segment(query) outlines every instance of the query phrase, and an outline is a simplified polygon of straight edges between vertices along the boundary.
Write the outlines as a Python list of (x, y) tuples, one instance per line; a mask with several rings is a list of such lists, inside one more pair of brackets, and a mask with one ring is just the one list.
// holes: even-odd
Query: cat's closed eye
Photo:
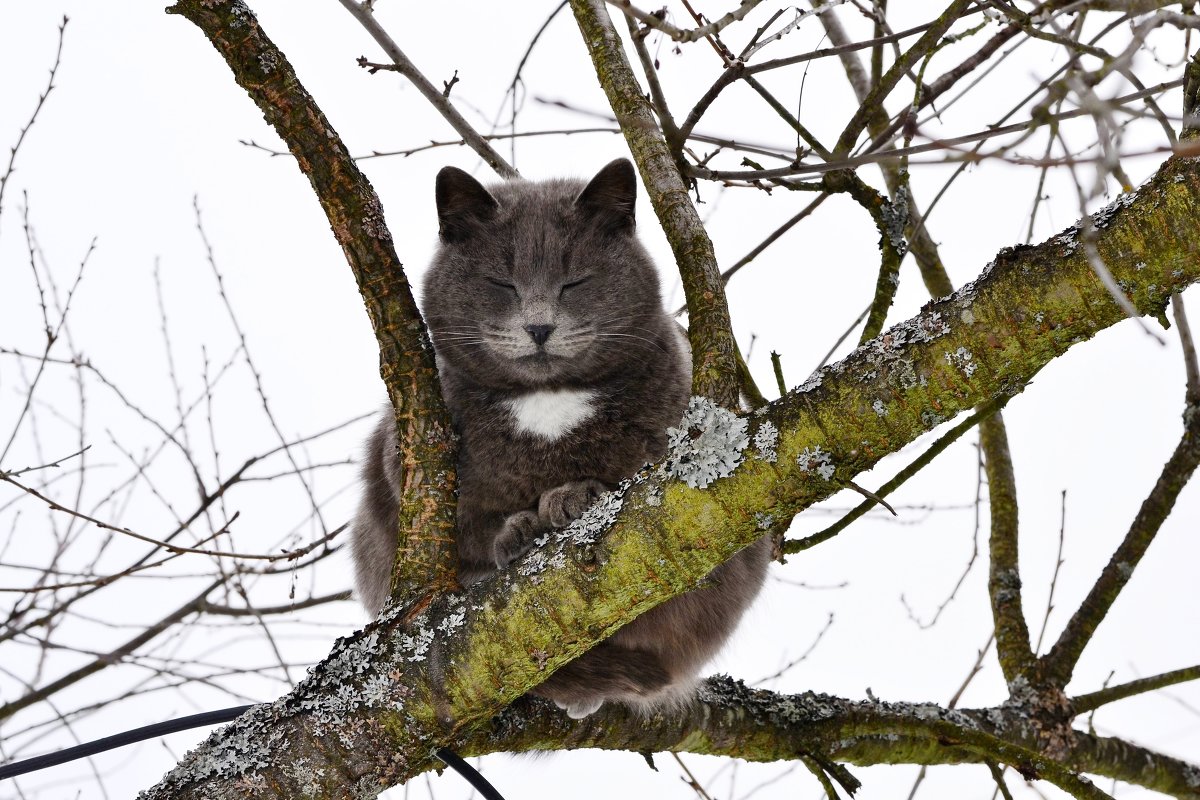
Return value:
[(591, 280), (591, 276), (586, 276), (564, 284), (560, 290), (560, 297), (568, 291), (584, 284)]
[(485, 277), (486, 281), (493, 286), (506, 290), (513, 293), (516, 293), (516, 289), (513, 284), (489, 277)]

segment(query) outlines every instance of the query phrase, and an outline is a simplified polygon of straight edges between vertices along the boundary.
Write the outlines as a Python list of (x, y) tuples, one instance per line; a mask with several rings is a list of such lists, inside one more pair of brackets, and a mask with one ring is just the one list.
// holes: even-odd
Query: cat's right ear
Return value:
[(435, 198), (439, 222), (439, 234), (443, 241), (450, 242), (461, 241), (469, 236), (474, 225), (490, 219), (498, 206), (497, 202), (479, 182), (467, 173), (457, 168), (448, 166), (438, 173), (435, 184)]
[(615, 230), (633, 231), (634, 223), (634, 211), (637, 187), (637, 178), (634, 166), (628, 159), (618, 158), (605, 166), (587, 185), (576, 199), (575, 204), (606, 227)]

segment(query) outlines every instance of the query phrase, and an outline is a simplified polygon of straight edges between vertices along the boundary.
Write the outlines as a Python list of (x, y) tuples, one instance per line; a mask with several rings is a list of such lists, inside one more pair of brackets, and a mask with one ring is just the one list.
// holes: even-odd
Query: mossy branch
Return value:
[(690, 198), (683, 177), (624, 52), (623, 45), (613, 25), (604, 0), (571, 0), (571, 6), (605, 94), (625, 137), (653, 207), (673, 251), (682, 280), (689, 314), (689, 333), (693, 354), (693, 394), (709, 397), (726, 408), (736, 408), (738, 399), (737, 345), (732, 332), (727, 302), (713, 245)]
[(380, 371), (395, 411), (404, 473), (398, 533), (400, 541), (393, 584), (393, 597), (406, 597), (425, 585), (454, 586), (457, 561), (454, 539), (455, 442), (442, 398), (428, 338), (376, 194), (319, 108), (299, 81), (287, 59), (263, 31), (252, 11), (240, 0), (180, 0), (166, 10), (184, 17), (199, 27), (233, 71), (234, 77), (287, 145), (312, 186), (354, 274), (380, 347)]
[[(465, 739), (548, 674), (650, 608), (697, 586), (716, 565), (761, 536), (761, 513), (781, 517), (801, 511), (943, 420), (1018, 392), (1051, 360), (1125, 317), (1095, 276), (1072, 229), (1038, 246), (1005, 250), (978, 280), (890, 330), (752, 416), (746, 435), (756, 443), (724, 454), (739, 463), (706, 489), (691, 488), (664, 464), (646, 471), (620, 495), (619, 513), (602, 514), (563, 533), (554, 543), (458, 596), (435, 597), (425, 608), (396, 609), (337, 647), (290, 696), (252, 711), (194, 751), (147, 798), (235, 797), (250, 784), (264, 797), (343, 796), (399, 783), (430, 767), (432, 748)], [(1097, 247), (1142, 314), (1160, 314), (1171, 295), (1200, 280), (1200, 162), (1172, 158), (1147, 185), (1096, 215)], [(1023, 764), (1029, 748), (950, 726), (937, 733), (1003, 763)], [(1097, 796), (1081, 785), (1071, 784), (1079, 796)], [(1073, 776), (1055, 773), (1064, 788)]]
[(1084, 714), (1113, 702), (1184, 682), (1200, 680), (1200, 664), (1189, 667), (1109, 687), (1073, 698), (1071, 702), (1072, 712), (1077, 715)]
[(988, 582), (988, 590), (996, 633), (997, 653), (1004, 677), (1010, 686), (1019, 678), (1029, 679), (1035, 665), (1028, 629), (1023, 610), (1018, 552), (1018, 512), (1015, 477), (1005, 427), (998, 413), (994, 418), (980, 423), (980, 434), (987, 478), (991, 530), (989, 540), (990, 568)]
[[(860, 766), (887, 764), (935, 765), (976, 764), (998, 759), (1013, 766), (1032, 779), (1042, 778), (1057, 783), (1065, 778), (1063, 768), (1119, 780), (1179, 798), (1200, 798), (1200, 768), (1123, 741), (1076, 731), (1073, 749), (1052, 773), (1044, 756), (1029, 763), (1038, 743), (1029, 731), (1025, 709), (1011, 705), (982, 709), (944, 709), (932, 704), (853, 700), (809, 692), (788, 696), (751, 688), (720, 675), (704, 682), (692, 707), (666, 714), (652, 724), (619, 706), (607, 705), (587, 721), (568, 720), (542, 701), (522, 699), (488, 724), (453, 744), (459, 753), (480, 756), (493, 752), (591, 748), (637, 752), (682, 752), (740, 758), (757, 762), (790, 760), (805, 752)], [(1009, 760), (998, 757), (1005, 750)]]

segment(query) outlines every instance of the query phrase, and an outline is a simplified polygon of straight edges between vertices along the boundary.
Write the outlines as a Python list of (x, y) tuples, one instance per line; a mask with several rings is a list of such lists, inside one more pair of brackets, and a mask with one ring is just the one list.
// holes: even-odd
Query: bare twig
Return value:
[(1075, 697), (1071, 701), (1072, 711), (1076, 714), (1083, 714), (1113, 702), (1169, 686), (1200, 679), (1200, 664), (1150, 677), (1144, 678)]
[(714, 22), (688, 30), (681, 29), (665, 21), (664, 16), (659, 13), (646, 12), (637, 8), (628, 0), (606, 0), (609, 4), (621, 10), (625, 14), (652, 29), (656, 30), (681, 43), (693, 42), (719, 32), (729, 25), (742, 19), (763, 0), (743, 0), (737, 8)]
[(1178, 496), (1200, 463), (1200, 413), (1185, 414), (1185, 429), (1180, 441), (1139, 510), (1125, 537), (1050, 651), (1042, 659), (1043, 670), (1061, 686), (1066, 685), (1080, 656), (1097, 628), (1133, 574), (1135, 569), (1170, 513)]
[(54, 80), (60, 65), (65, 35), (65, 29), (70, 19), (65, 14), (58, 28), (59, 34), (55, 57), (45, 89), (39, 96), (32, 114), (20, 131), (16, 142), (10, 149), (10, 154), (7, 166), (4, 172), (0, 177), (0, 214), (3, 214), (3, 199), (8, 182), (15, 169), (16, 158), (28, 132), (35, 122), (47, 99), (55, 87)]
[(369, 3), (352, 0), (339, 0), (380, 46), (391, 60), (396, 70), (406, 77), (432, 106), (440, 112), (450, 125), (502, 178), (519, 178), (519, 173), (496, 152), (461, 115), (449, 100), (449, 86), (444, 92), (433, 85), (407, 57), (375, 17)]

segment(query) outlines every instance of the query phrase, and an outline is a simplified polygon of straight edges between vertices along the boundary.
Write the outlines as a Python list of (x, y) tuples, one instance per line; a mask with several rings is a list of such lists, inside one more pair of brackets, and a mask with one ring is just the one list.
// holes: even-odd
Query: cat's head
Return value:
[(483, 385), (498, 388), (533, 388), (585, 383), (652, 360), (658, 351), (662, 309), (657, 273), (634, 233), (635, 173), (631, 162), (621, 158), (608, 164), (591, 180), (511, 181), (486, 188), (464, 171), (448, 166), (438, 174), (435, 191), (441, 243), (423, 285), (425, 314), (439, 357)]

